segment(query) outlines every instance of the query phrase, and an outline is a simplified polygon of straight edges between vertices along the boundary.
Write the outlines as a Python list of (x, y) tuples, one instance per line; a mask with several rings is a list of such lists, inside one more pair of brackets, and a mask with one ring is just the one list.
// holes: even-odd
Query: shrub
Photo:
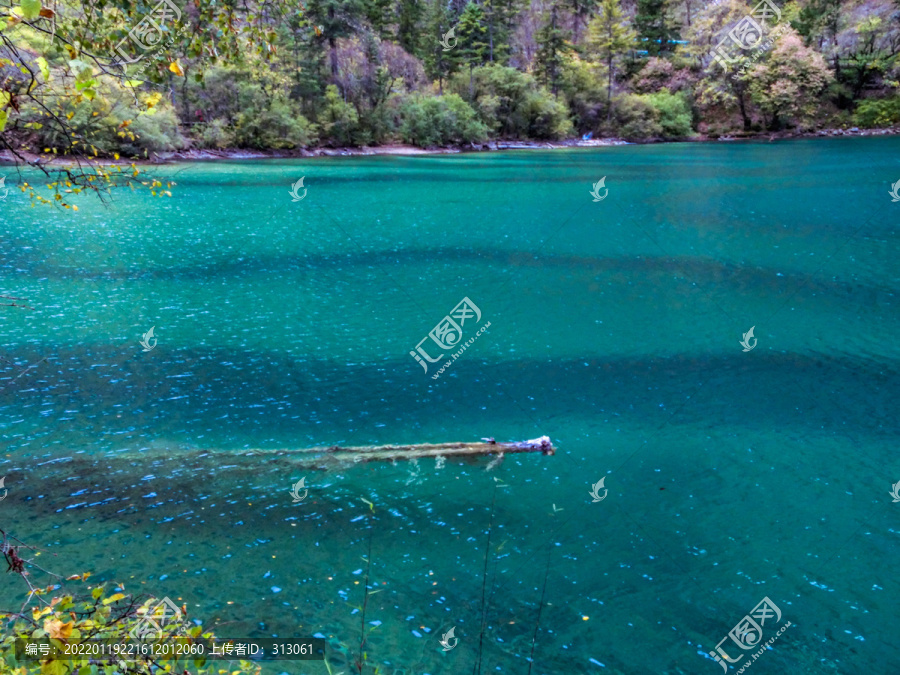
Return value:
[(137, 115), (129, 127), (137, 138), (132, 144), (124, 144), (122, 148), (124, 152), (132, 152), (136, 154), (141, 150), (154, 151), (171, 151), (183, 148), (186, 144), (180, 132), (178, 121), (174, 108), (167, 101), (160, 105), (155, 106)]
[(638, 95), (628, 94), (619, 98), (615, 107), (615, 115), (620, 127), (620, 135), (627, 140), (645, 140), (662, 137), (662, 129), (658, 122), (658, 113), (651, 103), (647, 100), (646, 95)]
[(575, 55), (563, 62), (560, 90), (565, 98), (575, 126), (580, 133), (599, 130), (601, 122), (605, 122), (607, 111), (606, 94), (605, 65), (586, 62)]
[(305, 147), (317, 141), (315, 126), (299, 112), (299, 106), (287, 96), (289, 80), (266, 68), (233, 68), (215, 67), (206, 72), (201, 82), (189, 80), (186, 87), (186, 95), (182, 105), (182, 116), (196, 115), (202, 120), (209, 120), (200, 135), (200, 143), (208, 147), (225, 147), (231, 145), (256, 149)]
[[(177, 118), (171, 104), (159, 94), (139, 94), (138, 99), (115, 83), (110, 82), (98, 85), (91, 98), (74, 96), (70, 94), (51, 94), (45, 100), (45, 105), (59, 117), (67, 119), (70, 135), (65, 134), (59, 124), (36, 107), (23, 109), (22, 121), (36, 124), (35, 139), (41, 147), (55, 148), (67, 152), (92, 152), (96, 148), (98, 154), (110, 155), (116, 152), (134, 156), (154, 151), (171, 151), (185, 146), (185, 140), (180, 131)], [(74, 137), (79, 145), (70, 147), (70, 142)]]
[(214, 148), (219, 149), (224, 148), (233, 147), (235, 143), (233, 134), (224, 120), (220, 119), (216, 119), (199, 128), (197, 135), (197, 143), (199, 147), (206, 148)]
[(647, 100), (659, 113), (658, 121), (664, 138), (682, 138), (692, 135), (692, 114), (686, 96), (682, 94), (673, 94), (666, 90), (655, 93), (645, 95)]
[(561, 138), (571, 133), (572, 129), (568, 107), (556, 98), (530, 75), (498, 64), (491, 64), (471, 70), (458, 73), (447, 83), (451, 91), (464, 97), (475, 110), (481, 122), (489, 129), (503, 137), (516, 138)]
[(686, 98), (683, 94), (671, 94), (666, 90), (654, 94), (626, 95), (619, 99), (616, 111), (616, 115), (621, 127), (621, 134), (624, 138), (634, 140), (645, 140), (655, 138), (675, 139), (689, 136), (692, 132), (692, 114)]
[(287, 100), (275, 99), (266, 109), (249, 111), (237, 114), (235, 140), (239, 146), (261, 149), (272, 148), (288, 148), (307, 147), (316, 140), (315, 127), (303, 116), (292, 109)]
[(633, 88), (636, 93), (653, 93), (665, 89), (671, 92), (679, 91), (688, 87), (689, 73), (687, 68), (676, 69), (670, 60), (654, 57), (650, 57), (640, 71), (633, 79)]
[(858, 127), (871, 128), (891, 126), (900, 122), (900, 96), (888, 99), (874, 99), (864, 100), (860, 102), (855, 112), (855, 122)]
[(430, 147), (477, 142), (487, 139), (488, 128), (478, 120), (475, 111), (457, 94), (447, 94), (442, 97), (434, 98), (414, 97), (407, 99), (401, 110), (401, 123), (400, 132), (404, 141), (421, 147)]
[(324, 104), (322, 111), (317, 117), (324, 137), (340, 146), (347, 146), (356, 144), (356, 135), (359, 129), (359, 116), (355, 107), (350, 103), (343, 100), (336, 85), (327, 85)]

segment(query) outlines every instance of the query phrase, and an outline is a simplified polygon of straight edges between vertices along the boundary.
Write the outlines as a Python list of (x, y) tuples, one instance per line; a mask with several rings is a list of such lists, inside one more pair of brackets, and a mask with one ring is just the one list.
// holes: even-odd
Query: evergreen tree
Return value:
[(637, 8), (634, 20), (634, 25), (641, 40), (640, 44), (645, 46), (649, 56), (657, 56), (661, 53), (671, 51), (672, 41), (679, 34), (673, 28), (669, 15), (668, 0), (637, 0)]
[(392, 37), (390, 33), (389, 28), (394, 22), (393, 4), (392, 0), (365, 0), (365, 13), (370, 25), (377, 36), (382, 39), (389, 39)]
[(446, 0), (433, 0), (427, 12), (422, 50), (424, 54), (424, 64), (426, 71), (430, 77), (438, 79), (439, 87), (439, 93), (443, 96), (443, 84), (444, 78), (453, 72), (454, 66), (458, 64), (451, 55), (458, 45), (458, 36), (455, 35), (449, 39), (449, 44), (453, 46), (452, 50), (445, 51), (442, 41), (444, 35), (454, 27), (454, 20)]
[(484, 0), (483, 4), (488, 43), (488, 62), (506, 63), (510, 50), (509, 40), (514, 26), (514, 21), (519, 11), (519, 0)]
[(423, 53), (422, 44), (422, 32), (423, 11), (422, 0), (400, 0), (398, 14), (398, 25), (397, 42), (410, 54), (421, 57)]
[(458, 38), (458, 46), (451, 52), (458, 63), (468, 66), (470, 73), (475, 67), (485, 64), (489, 57), (489, 45), (487, 39), (487, 29), (485, 25), (485, 17), (483, 9), (474, 2), (469, 2), (466, 6), (461, 15), (455, 32)]
[(307, 7), (307, 16), (317, 27), (316, 33), (319, 43), (324, 42), (328, 45), (330, 69), (332, 79), (336, 79), (339, 71), (336, 43), (338, 38), (345, 37), (352, 35), (363, 12), (363, 0), (309, 0)]
[(550, 14), (545, 23), (537, 33), (535, 37), (538, 48), (535, 58), (535, 73), (539, 81), (548, 86), (555, 96), (558, 92), (558, 83), (560, 71), (565, 57), (573, 48), (568, 39), (569, 33), (559, 27), (557, 6), (555, 4), (551, 7)]
[(590, 22), (588, 40), (590, 52), (607, 65), (607, 121), (611, 119), (612, 105), (612, 98), (611, 93), (616, 59), (633, 47), (635, 39), (635, 32), (626, 24), (619, 0), (601, 0), (599, 15)]

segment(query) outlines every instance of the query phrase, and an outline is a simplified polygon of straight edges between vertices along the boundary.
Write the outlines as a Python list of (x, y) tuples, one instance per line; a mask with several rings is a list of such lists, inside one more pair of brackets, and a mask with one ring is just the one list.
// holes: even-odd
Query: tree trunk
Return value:
[(611, 118), (612, 105), (611, 94), (611, 87), (613, 71), (612, 68), (612, 52), (610, 47), (610, 50), (607, 63), (608, 63), (608, 90), (607, 88), (608, 100), (607, 102), (608, 106), (608, 112), (607, 121), (609, 125)]
[(488, 24), (489, 34), (489, 60), (492, 64), (493, 62), (493, 6), (492, 8), (490, 20)]
[(750, 131), (751, 121), (748, 116), (746, 111), (743, 91), (738, 91), (737, 94), (741, 116), (742, 116), (744, 131)]
[(336, 38), (330, 37), (328, 41), (329, 42), (330, 60), (330, 66), (332, 78), (335, 84), (337, 84), (339, 71), (338, 64), (338, 58), (336, 50)]

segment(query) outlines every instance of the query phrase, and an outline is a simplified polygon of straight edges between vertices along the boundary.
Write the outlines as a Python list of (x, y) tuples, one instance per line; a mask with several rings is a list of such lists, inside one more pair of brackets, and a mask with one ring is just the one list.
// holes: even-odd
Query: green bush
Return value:
[(321, 128), (323, 137), (340, 146), (349, 146), (358, 144), (357, 136), (359, 131), (359, 115), (357, 110), (351, 103), (344, 101), (341, 97), (337, 86), (329, 84), (326, 88), (324, 106), (317, 118)]
[(606, 70), (604, 66), (581, 60), (577, 55), (563, 61), (560, 89), (571, 112), (574, 124), (579, 133), (599, 131), (602, 122), (606, 122), (607, 106)]
[(407, 99), (401, 109), (401, 122), (400, 131), (403, 141), (423, 148), (485, 141), (488, 135), (488, 128), (477, 119), (475, 111), (457, 94), (447, 94), (442, 97), (433, 98), (413, 97)]
[(132, 144), (122, 144), (122, 150), (127, 153), (138, 154), (142, 150), (155, 151), (173, 151), (185, 147), (185, 142), (181, 135), (177, 117), (173, 108), (168, 102), (161, 103), (135, 117), (130, 128), (137, 138)]
[(877, 99), (862, 100), (855, 111), (855, 120), (856, 126), (867, 128), (874, 128), (891, 126), (900, 122), (900, 96), (895, 98), (875, 100)]
[(692, 135), (692, 114), (686, 96), (682, 94), (673, 94), (664, 89), (658, 92), (645, 95), (647, 100), (659, 113), (658, 121), (662, 130), (663, 138), (682, 138)]
[(686, 97), (681, 94), (671, 94), (666, 89), (653, 94), (627, 95), (620, 98), (616, 110), (616, 115), (619, 122), (622, 136), (630, 140), (645, 140), (657, 138), (674, 139), (690, 136), (692, 132), (692, 114)]
[(662, 128), (658, 122), (659, 113), (647, 99), (646, 95), (637, 95), (630, 94), (620, 97), (616, 103), (615, 112), (621, 136), (628, 140), (645, 140), (662, 137)]
[(538, 83), (531, 75), (495, 63), (471, 70), (471, 74), (467, 71), (458, 72), (448, 83), (448, 88), (468, 101), (486, 127), (501, 137), (548, 139), (562, 138), (572, 133), (572, 127), (568, 107)]
[(235, 143), (233, 134), (224, 120), (216, 119), (211, 122), (204, 125), (196, 129), (197, 146), (204, 148), (208, 148), (219, 149), (233, 147)]
[(265, 68), (234, 68), (216, 67), (207, 71), (200, 82), (189, 80), (186, 84), (186, 94), (182, 102), (181, 114), (186, 121), (209, 120), (200, 133), (200, 144), (206, 147), (223, 147), (232, 146), (258, 149), (307, 147), (317, 141), (316, 127), (299, 112), (299, 105), (288, 97), (289, 80)]
[(239, 146), (259, 149), (307, 147), (316, 140), (315, 127), (308, 120), (293, 109), (286, 99), (278, 99), (271, 102), (268, 107), (261, 110), (254, 110), (238, 114), (236, 120), (235, 140)]
[(132, 93), (127, 92), (115, 83), (105, 83), (96, 89), (91, 99), (68, 94), (50, 95), (45, 100), (45, 104), (59, 118), (68, 119), (70, 134), (64, 133), (58, 122), (44, 114), (36, 107), (23, 109), (22, 121), (33, 124), (36, 144), (41, 148), (54, 148), (65, 153), (82, 153), (106, 155), (117, 153), (133, 156), (143, 156), (146, 152), (175, 150), (185, 147), (185, 140), (180, 131), (177, 118), (171, 104), (159, 94), (140, 94), (136, 102)]

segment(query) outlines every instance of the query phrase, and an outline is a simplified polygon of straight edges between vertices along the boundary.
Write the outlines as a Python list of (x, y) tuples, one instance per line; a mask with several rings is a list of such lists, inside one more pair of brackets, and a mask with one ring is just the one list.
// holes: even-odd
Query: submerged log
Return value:
[(545, 455), (554, 455), (556, 451), (548, 436), (543, 436), (536, 439), (520, 442), (497, 442), (492, 439), (481, 439), (485, 442), (475, 443), (458, 442), (450, 443), (401, 445), (361, 446), (336, 446), (291, 450), (256, 450), (252, 453), (271, 453), (286, 454), (290, 456), (308, 455), (326, 456), (330, 459), (349, 462), (405, 460), (432, 457), (480, 456), (501, 455), (508, 453), (539, 452)]

